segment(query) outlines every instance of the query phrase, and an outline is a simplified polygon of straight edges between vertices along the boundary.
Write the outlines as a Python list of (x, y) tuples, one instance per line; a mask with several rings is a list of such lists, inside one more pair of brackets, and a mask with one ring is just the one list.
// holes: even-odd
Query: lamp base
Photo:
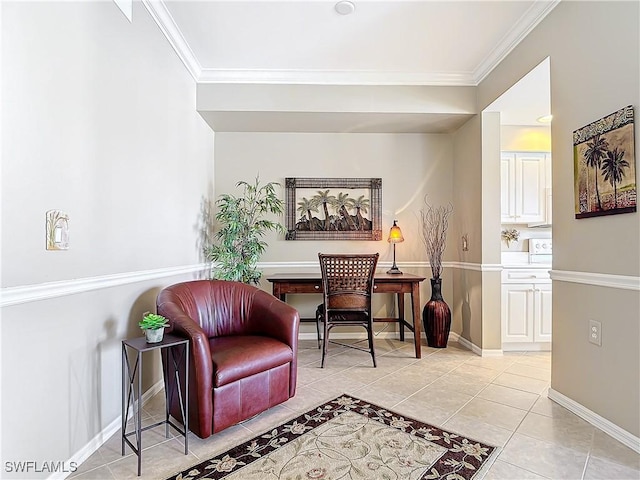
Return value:
[(402, 274), (403, 272), (399, 270), (397, 266), (394, 265), (391, 269), (386, 272), (388, 274)]

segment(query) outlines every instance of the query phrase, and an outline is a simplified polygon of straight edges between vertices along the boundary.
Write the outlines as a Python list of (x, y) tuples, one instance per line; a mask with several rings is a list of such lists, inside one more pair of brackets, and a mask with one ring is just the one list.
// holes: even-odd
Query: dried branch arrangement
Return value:
[(442, 270), (442, 258), (446, 243), (448, 224), (448, 220), (453, 211), (453, 206), (449, 204), (445, 206), (434, 207), (425, 201), (425, 208), (421, 209), (422, 236), (430, 262), (432, 273), (434, 279), (440, 278)]

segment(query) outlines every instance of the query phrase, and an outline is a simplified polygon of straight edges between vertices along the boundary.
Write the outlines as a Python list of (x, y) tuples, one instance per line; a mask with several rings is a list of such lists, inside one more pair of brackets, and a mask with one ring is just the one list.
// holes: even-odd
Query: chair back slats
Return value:
[(373, 288), (374, 275), (378, 260), (379, 254), (320, 254), (319, 258), (321, 269), (325, 304), (329, 310), (346, 310), (367, 311), (370, 307)]
[(319, 348), (320, 346), (320, 326), (322, 322), (324, 332), (322, 339), (322, 356), (321, 367), (324, 367), (329, 340), (329, 331), (335, 326), (358, 326), (363, 327), (367, 330), (368, 342), (368, 350), (356, 345), (340, 344), (348, 347), (366, 351), (371, 354), (374, 368), (376, 364), (373, 336), (373, 315), (371, 305), (373, 290), (374, 276), (379, 254), (326, 254), (318, 253), (322, 275), (323, 297), (323, 304), (316, 309), (316, 323), (318, 334)]

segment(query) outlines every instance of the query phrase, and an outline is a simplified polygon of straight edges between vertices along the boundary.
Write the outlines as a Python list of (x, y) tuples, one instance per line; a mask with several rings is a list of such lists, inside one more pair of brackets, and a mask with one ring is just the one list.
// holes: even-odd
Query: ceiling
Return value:
[[(336, 1), (315, 0), (271, 1), (164, 0), (159, 2), (144, 2), (159, 22), (185, 64), (199, 84), (233, 83), (276, 84), (473, 86), (478, 84), (556, 4), (559, 0), (475, 1), (447, 0), (443, 1), (353, 0), (355, 10), (350, 15), (341, 15), (335, 10)], [(246, 114), (246, 123), (237, 111), (227, 116), (217, 112), (217, 130), (238, 131), (261, 128), (255, 124), (265, 123), (275, 128), (263, 111), (259, 116)], [(393, 124), (407, 131), (430, 131), (431, 116), (415, 116), (416, 123), (409, 118), (394, 119)], [(433, 124), (451, 128), (456, 122), (438, 115)], [(538, 98), (531, 81), (523, 95), (528, 98)], [(292, 116), (283, 123), (296, 123)], [(373, 120), (383, 124), (378, 113)], [(320, 125), (332, 121), (325, 116)], [(500, 108), (510, 108), (507, 101)], [(345, 115), (342, 124), (350, 121)]]

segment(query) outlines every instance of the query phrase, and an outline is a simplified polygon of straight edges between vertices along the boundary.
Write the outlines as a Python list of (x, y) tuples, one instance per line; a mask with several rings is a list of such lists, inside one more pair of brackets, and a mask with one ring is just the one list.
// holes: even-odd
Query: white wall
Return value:
[[(213, 170), (213, 134), (195, 110), (195, 83), (141, 3), (135, 2), (131, 24), (113, 2), (54, 3), (2, 2), (2, 285), (4, 294), (30, 286), (45, 294), (50, 286), (45, 282), (77, 282), (82, 290), (84, 279), (120, 274), (119, 286), (8, 306), (2, 310), (2, 462), (28, 460), (64, 461), (74, 457), (121, 414), (120, 339), (140, 335), (137, 322), (144, 311), (154, 309), (156, 292), (165, 285), (194, 275), (182, 275), (131, 283), (134, 272), (151, 271), (151, 277), (162, 277), (163, 268), (195, 266), (199, 261), (197, 229), (201, 198), (211, 193)], [(70, 215), (70, 250), (57, 252), (45, 251), (45, 211), (59, 208)], [(144, 382), (148, 386), (160, 379), (155, 368)], [(31, 471), (25, 478), (37, 476)]]

